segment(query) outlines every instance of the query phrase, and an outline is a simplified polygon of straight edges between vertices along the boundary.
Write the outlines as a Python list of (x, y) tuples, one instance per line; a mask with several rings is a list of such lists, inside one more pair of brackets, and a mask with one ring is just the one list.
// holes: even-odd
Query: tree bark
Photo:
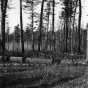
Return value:
[(75, 45), (74, 34), (76, 33), (73, 31), (76, 31), (75, 26), (75, 22), (76, 12), (78, 0), (75, 0), (74, 3), (75, 3), (73, 16), (73, 22), (72, 26), (73, 26), (72, 36), (71, 45), (71, 54), (75, 53), (72, 51), (74, 51), (73, 48)]
[(20, 22), (21, 34), (21, 41), (22, 53), (22, 58), (23, 56), (22, 60), (23, 64), (25, 62), (24, 55), (24, 43), (23, 30), (23, 25), (22, 12), (22, 0), (20, 0)]
[(1, 16), (2, 14), (1, 21), (1, 27), (2, 39), (2, 61), (5, 61), (5, 22), (6, 12), (8, 0), (1, 0)]
[(34, 8), (33, 4), (33, 0), (32, 1), (32, 42), (33, 40), (32, 46), (33, 52), (34, 50), (34, 27), (33, 29), (34, 25), (34, 21), (33, 16), (34, 18), (33, 14), (34, 16), (33, 6)]
[(50, 0), (47, 4), (47, 10), (48, 8), (47, 17), (48, 21), (47, 19), (47, 24), (46, 35), (45, 48), (45, 50), (48, 50), (48, 45), (50, 45), (46, 42), (48, 42), (48, 35), (49, 23), (50, 11)]
[(78, 26), (78, 54), (80, 54), (81, 50), (81, 39), (80, 35), (81, 31), (81, 17), (82, 13), (81, 4), (81, 0), (79, 0), (79, 13)]
[(66, 43), (65, 47), (65, 51), (67, 54), (68, 50), (68, 18), (66, 18), (65, 25), (65, 32), (66, 38), (66, 42), (65, 45)]
[(38, 42), (38, 51), (40, 52), (41, 51), (42, 43), (42, 26), (43, 20), (42, 22), (43, 18), (43, 10), (44, 4), (44, 0), (42, 0), (41, 8), (40, 19), (39, 31)]
[(55, 0), (53, 0), (52, 5), (53, 9), (53, 13), (52, 24), (52, 41), (53, 39), (52, 44), (52, 48), (54, 52), (55, 50), (55, 28), (54, 30), (55, 26), (54, 28), (55, 24), (54, 26), (55, 18), (54, 20), (55, 14), (54, 15), (55, 9)]
[[(87, 29), (87, 38), (86, 38), (87, 44), (86, 45), (87, 45), (87, 47), (86, 47), (86, 61), (88, 61), (88, 29)], [(87, 27), (88, 28), (88, 27)]]

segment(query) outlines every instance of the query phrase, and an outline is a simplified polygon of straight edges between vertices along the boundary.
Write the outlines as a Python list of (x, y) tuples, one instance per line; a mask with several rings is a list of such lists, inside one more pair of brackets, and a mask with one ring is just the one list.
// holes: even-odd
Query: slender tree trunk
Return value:
[(46, 39), (45, 46), (45, 50), (48, 50), (48, 45), (50, 45), (46, 42), (48, 42), (48, 35), (49, 23), (50, 11), (50, 0), (47, 4), (47, 10), (48, 8), (47, 17), (48, 21), (47, 19), (47, 24), (46, 35)]
[(80, 54), (81, 50), (81, 39), (80, 35), (81, 31), (81, 17), (82, 13), (81, 4), (81, 0), (79, 0), (79, 13), (78, 26), (78, 54)]
[(68, 18), (66, 16), (65, 26), (65, 30), (66, 40), (65, 51), (67, 54), (68, 50)]
[(33, 14), (34, 16), (33, 7), (33, 0), (32, 1), (32, 42), (33, 40), (32, 46), (33, 52), (34, 50), (34, 31), (33, 24), (34, 26), (34, 21), (33, 16), (34, 18)]
[(55, 50), (55, 33), (54, 24), (55, 18), (54, 20), (55, 14), (54, 15), (55, 10), (54, 12), (55, 4), (55, 0), (53, 0), (52, 5), (53, 9), (53, 13), (52, 26), (52, 38), (53, 42), (52, 43), (52, 48), (54, 52)]
[(63, 30), (64, 42), (63, 40), (64, 44), (64, 48), (63, 53), (67, 52), (66, 51), (66, 32), (65, 28), (66, 30), (65, 23), (65, 19), (64, 21), (64, 25), (63, 23), (64, 27), (63, 25)]
[(86, 50), (86, 61), (88, 61), (88, 26), (87, 28), (87, 35), (86, 42), (87, 40), (86, 44), (87, 42), (86, 47), (87, 45)]
[(75, 0), (74, 2), (75, 4), (73, 16), (73, 25), (72, 23), (73, 29), (72, 34), (71, 47), (71, 54), (73, 54), (73, 50), (74, 52), (73, 48), (75, 44), (74, 36), (75, 32), (73, 31), (77, 30), (75, 28), (75, 21), (76, 11), (78, 0)]
[(2, 12), (1, 16), (2, 14), (1, 21), (1, 27), (2, 39), (2, 60), (5, 61), (5, 22), (6, 12), (8, 0), (1, 0), (1, 14)]
[(44, 0), (42, 0), (41, 8), (40, 19), (39, 31), (38, 42), (38, 51), (40, 52), (42, 45), (42, 26), (43, 20), (42, 22), (43, 18), (43, 10), (44, 4)]
[(74, 32), (75, 28), (74, 30), (75, 20), (76, 10), (76, 6), (74, 11), (73, 18), (73, 26), (72, 24), (73, 28), (73, 29), (71, 33), (72, 33), (72, 37), (71, 44), (71, 54), (73, 54), (73, 48), (75, 43), (73, 42), (75, 42), (74, 39)]
[(71, 49), (72, 49), (71, 45), (72, 37), (72, 27), (71, 29), (72, 23), (72, 17), (69, 17), (69, 26), (68, 24), (69, 28), (69, 35), (68, 33), (69, 37), (69, 44), (68, 42), (69, 48), (68, 46), (69, 50), (68, 48), (70, 55), (71, 53)]
[[(3, 54), (2, 59), (4, 62), (5, 56), (5, 16), (3, 16), (1, 22), (2, 35), (2, 56)], [(3, 14), (2, 13), (2, 15), (3, 15)]]
[(20, 22), (21, 34), (21, 41), (22, 53), (22, 58), (23, 56), (22, 60), (23, 64), (25, 62), (24, 55), (24, 43), (23, 30), (23, 25), (22, 12), (22, 0), (20, 0)]

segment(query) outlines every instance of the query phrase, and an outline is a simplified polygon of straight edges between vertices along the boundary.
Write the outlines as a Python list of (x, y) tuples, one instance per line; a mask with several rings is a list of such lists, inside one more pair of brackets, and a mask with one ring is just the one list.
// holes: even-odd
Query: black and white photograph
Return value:
[(88, 88), (88, 0), (0, 0), (0, 88)]

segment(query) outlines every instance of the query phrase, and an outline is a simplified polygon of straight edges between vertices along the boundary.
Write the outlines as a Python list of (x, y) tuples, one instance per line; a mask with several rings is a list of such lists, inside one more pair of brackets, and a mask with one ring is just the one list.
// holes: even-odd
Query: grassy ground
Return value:
[[(87, 69), (86, 71), (87, 65), (81, 64), (78, 65), (66, 64), (63, 63), (59, 65), (55, 64), (51, 65), (33, 63), (31, 64), (23, 64), (11, 63), (13, 64), (9, 63), (11, 64), (0, 64), (0, 79), (1, 77), (0, 84), (1, 87), (0, 88), (84, 88), (85, 87), (80, 87), (80, 85), (80, 83), (83, 83), (84, 85), (83, 77), (85, 80), (85, 78), (87, 79), (88, 77), (86, 77), (87, 73)], [(77, 85), (79, 86), (79, 87), (73, 87)]]
[(54, 88), (88, 88), (88, 67), (84, 75), (80, 77), (73, 80), (71, 80), (67, 82), (59, 84), (53, 87)]

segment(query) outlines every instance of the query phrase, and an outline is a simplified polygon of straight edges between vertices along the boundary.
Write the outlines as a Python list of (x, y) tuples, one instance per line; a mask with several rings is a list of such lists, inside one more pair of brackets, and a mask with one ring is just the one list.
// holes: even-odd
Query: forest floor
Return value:
[(75, 64), (75, 65), (71, 63), (66, 63), (66, 61), (62, 63), (58, 65), (59, 64), (47, 64), (39, 63), (41, 64), (37, 63), (26, 64), (16, 63), (8, 63), (4, 64), (0, 63), (0, 88), (88, 88), (88, 65), (86, 64)]

